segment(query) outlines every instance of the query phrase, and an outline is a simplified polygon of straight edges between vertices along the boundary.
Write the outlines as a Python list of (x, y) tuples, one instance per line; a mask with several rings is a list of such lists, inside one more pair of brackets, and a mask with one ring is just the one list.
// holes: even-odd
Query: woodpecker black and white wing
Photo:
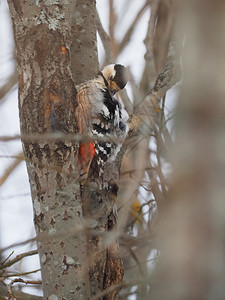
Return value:
[(99, 178), (98, 182), (101, 182), (102, 178), (101, 178), (104, 172), (105, 163), (114, 161), (117, 155), (121, 148), (123, 142), (127, 133), (127, 127), (121, 116), (121, 106), (117, 100), (111, 95), (106, 88), (103, 93), (103, 105), (101, 110), (98, 115), (98, 119), (94, 119), (92, 123), (92, 129), (93, 137), (101, 137), (102, 141), (97, 140), (94, 142), (95, 146), (96, 156), (94, 157), (90, 167), (90, 174), (94, 176)]

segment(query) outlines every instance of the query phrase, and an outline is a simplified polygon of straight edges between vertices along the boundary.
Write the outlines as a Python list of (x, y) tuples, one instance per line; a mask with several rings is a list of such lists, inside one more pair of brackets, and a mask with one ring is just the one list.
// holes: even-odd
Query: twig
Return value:
[(164, 139), (167, 146), (167, 148), (172, 149), (173, 145), (173, 141), (170, 133), (169, 132), (169, 131), (166, 125), (166, 120), (165, 122), (161, 129), (163, 136)]
[(3, 269), (7, 268), (11, 266), (21, 260), (25, 257), (34, 255), (38, 254), (38, 250), (31, 250), (33, 251), (29, 251), (18, 255), (13, 259), (7, 262), (8, 263), (4, 263), (0, 266), (0, 270)]
[(134, 107), (139, 103), (142, 97), (140, 93), (139, 86), (135, 81), (134, 77), (129, 67), (128, 70), (129, 82), (131, 86), (132, 92), (133, 97), (132, 110), (129, 114), (130, 115), (133, 111)]
[[(155, 57), (156, 71), (157, 73), (161, 71), (165, 64), (166, 60), (168, 61), (168, 47), (171, 39), (171, 35), (173, 31), (174, 22), (175, 16), (175, 6), (173, 1), (160, 1), (159, 6), (157, 12), (157, 23), (155, 27), (154, 42), (154, 49)], [(157, 1), (159, 0), (154, 0)]]
[[(163, 196), (161, 191), (160, 190), (158, 186), (158, 182), (157, 181), (153, 170), (149, 170), (147, 171), (151, 184), (151, 190), (155, 200), (159, 209), (161, 208), (162, 200)], [(148, 163), (151, 169), (152, 166), (150, 160)]]
[(2, 199), (0, 200), (3, 201), (14, 198), (23, 197), (29, 196), (32, 194), (30, 193), (23, 193), (19, 194), (9, 195), (5, 197), (0, 198)]
[[(43, 300), (43, 298), (39, 296), (34, 295), (23, 292), (19, 290), (15, 290), (17, 291), (14, 291), (14, 296), (19, 300), (19, 299), (26, 300)], [(0, 283), (0, 294), (2, 297), (0, 299), (3, 300), (7, 299), (8, 292), (8, 288), (4, 284)]]
[[(143, 262), (139, 262), (140, 265), (143, 265), (150, 262), (151, 263), (155, 263), (157, 258), (157, 254), (156, 253), (156, 257), (149, 259)], [(124, 270), (130, 270), (136, 268), (136, 265), (132, 265), (128, 267)]]
[(115, 25), (117, 22), (117, 17), (115, 13), (114, 6), (114, 0), (109, 0), (109, 33), (111, 45), (111, 49), (114, 57), (117, 58), (119, 52), (118, 45), (115, 39), (114, 35), (114, 31)]
[(109, 64), (114, 62), (114, 59), (113, 54), (111, 50), (110, 43), (110, 38), (108, 34), (105, 31), (103, 27), (98, 13), (96, 9), (96, 24), (97, 30), (101, 39), (105, 52), (106, 58), (105, 56), (104, 64)]
[(130, 248), (128, 249), (131, 256), (136, 263), (138, 267), (140, 273), (143, 278), (144, 275), (143, 271), (141, 265), (141, 264), (137, 256), (133, 250), (134, 249)]
[[(1, 261), (1, 265), (5, 265), (4, 264), (14, 253), (14, 251), (12, 251), (2, 263)], [(1, 270), (1, 266), (0, 268)]]
[(154, 46), (153, 47), (154, 38), (154, 34), (156, 22), (158, 6), (159, 4), (159, 0), (154, 0), (151, 6), (150, 14), (147, 33), (144, 42), (146, 49), (145, 60), (146, 62), (141, 81), (140, 85), (142, 93), (143, 94), (145, 94), (152, 86), (155, 81), (156, 77), (156, 67), (154, 54), (153, 50)]
[(90, 299), (92, 300), (96, 300), (103, 299), (106, 295), (111, 293), (115, 291), (115, 290), (119, 290), (123, 287), (133, 286), (133, 284), (137, 285), (135, 284), (137, 283), (130, 284), (132, 283), (128, 284), (124, 282), (111, 286), (103, 291), (98, 293), (97, 295)]
[(22, 158), (20, 156), (16, 155), (0, 155), (0, 158)]
[(122, 100), (122, 102), (126, 111), (127, 111), (128, 115), (130, 115), (133, 111), (133, 104), (128, 96), (126, 89), (125, 87), (119, 94), (119, 96)]
[(21, 140), (24, 142), (31, 142), (29, 143), (38, 142), (59, 142), (63, 141), (76, 142), (85, 141), (85, 142), (94, 140), (97, 141), (106, 141), (117, 142), (120, 140), (119, 139), (112, 135), (108, 135), (107, 137), (92, 137), (85, 135), (74, 134), (70, 134), (58, 132), (59, 133), (47, 133), (39, 134), (35, 133), (31, 134), (27, 134), (11, 136), (0, 136), (0, 141), (7, 142), (17, 140)]
[(161, 116), (161, 123), (164, 122), (165, 118), (164, 114), (165, 108), (165, 104), (166, 94), (165, 94), (162, 101)]
[(11, 248), (16, 248), (14, 247), (25, 245), (29, 243), (37, 241), (37, 237), (35, 237), (33, 238), (27, 239), (26, 241), (14, 243), (6, 247), (1, 249), (2, 252), (6, 251)]
[(15, 278), (15, 279), (11, 281), (8, 287), (8, 300), (13, 300), (15, 299), (14, 296), (12, 292), (12, 286), (14, 283), (18, 283), (33, 284), (42, 284), (42, 281), (26, 280), (21, 279), (23, 278)]
[[(159, 0), (154, 0), (151, 6), (150, 16), (149, 20), (147, 33), (144, 42), (146, 49), (145, 59), (147, 63), (151, 60), (153, 59), (153, 63), (154, 61), (153, 47), (154, 33), (155, 27), (157, 15), (157, 11), (159, 4)], [(154, 66), (155, 68), (155, 65)]]
[(12, 274), (4, 276), (4, 278), (14, 277), (19, 276), (24, 276), (36, 273), (42, 270), (40, 268), (32, 271), (30, 271), (16, 274)]
[[(6, 251), (11, 248), (16, 248), (14, 247), (25, 245), (32, 242), (45, 241), (45, 240), (54, 239), (66, 235), (64, 234), (73, 235), (77, 235), (77, 234), (87, 230), (89, 221), (90, 220), (86, 219), (87, 222), (85, 222), (79, 226), (75, 227), (77, 228), (72, 228), (71, 226), (70, 230), (62, 230), (50, 235), (51, 234), (45, 233), (43, 232), (38, 234), (36, 237), (28, 239), (25, 241), (12, 244), (0, 250), (3, 252)], [(35, 249), (34, 251), (36, 251)]]
[(149, 133), (152, 130), (154, 123), (155, 125), (160, 111), (160, 100), (165, 94), (180, 78), (180, 69), (179, 65), (172, 63), (168, 63), (163, 71), (159, 74), (154, 86), (151, 90), (135, 110), (133, 114), (129, 117), (129, 133), (126, 142), (132, 137), (136, 136), (142, 127), (142, 131), (144, 135)]
[(132, 23), (128, 29), (121, 42), (120, 43), (119, 48), (119, 52), (122, 52), (123, 50), (129, 42), (133, 32), (141, 16), (145, 10), (149, 5), (149, 1), (146, 1), (137, 14)]
[(2, 177), (0, 177), (0, 186), (4, 184), (4, 183), (10, 175), (15, 169), (22, 161), (24, 159), (23, 152), (20, 152), (17, 156), (19, 157), (17, 158), (16, 158), (14, 162), (6, 169)]
[(91, 300), (98, 300), (103, 298), (108, 294), (109, 294), (118, 289), (118, 290), (122, 288), (130, 287), (145, 283), (150, 283), (146, 280), (148, 279), (141, 278), (143, 279), (140, 281), (136, 279), (137, 280), (126, 282), (124, 282), (111, 286), (103, 291), (98, 293), (97, 295), (91, 298)]
[(2, 100), (7, 93), (15, 86), (18, 80), (18, 77), (16, 69), (15, 69), (11, 75), (10, 75), (5, 84), (1, 87), (0, 92), (0, 103), (2, 103)]
[(14, 136), (0, 136), (0, 141), (7, 142), (16, 140), (20, 140), (21, 138), (21, 136), (20, 135), (16, 135)]

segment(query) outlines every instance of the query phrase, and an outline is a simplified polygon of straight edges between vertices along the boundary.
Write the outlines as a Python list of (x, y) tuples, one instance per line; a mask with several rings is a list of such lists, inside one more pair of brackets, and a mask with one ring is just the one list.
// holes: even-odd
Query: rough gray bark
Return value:
[[(95, 16), (95, 10), (96, 12), (95, 3), (96, 1), (81, 0), (77, 0), (75, 5), (74, 12), (71, 11), (71, 16), (73, 19), (71, 42), (71, 68), (72, 74), (75, 84), (79, 84), (84, 81), (93, 77), (99, 72), (97, 60), (98, 60), (97, 47), (96, 35)], [(85, 50), (85, 56), (84, 53), (84, 48)]]
[[(41, 135), (51, 132), (56, 129), (69, 134), (76, 134), (76, 126), (74, 117), (76, 89), (74, 83), (78, 83), (95, 75), (98, 69), (96, 42), (96, 31), (94, 23), (95, 9), (95, 1), (38, 1), (34, 2), (19, 0), (9, 1), (10, 10), (13, 23), (17, 57), (17, 66), (19, 77), (19, 102), (21, 129), (21, 133), (24, 138), (24, 149), (31, 189), (34, 211), (34, 219), (37, 235), (42, 273), (44, 299), (89, 299), (90, 295), (96, 295), (101, 291), (122, 280), (122, 266), (118, 254), (118, 247), (115, 241), (106, 244), (103, 234), (113, 229), (115, 218), (113, 211), (114, 200), (108, 195), (99, 194), (87, 187), (81, 192), (77, 167), (77, 144), (73, 141), (50, 141), (42, 140)], [(52, 121), (52, 113), (56, 114), (60, 125), (59, 129)], [(115, 299), (117, 291), (106, 295), (104, 299)], [(26, 140), (27, 135), (35, 135), (35, 140)], [(100, 215), (96, 216), (96, 212), (102, 211)]]
[[(83, 220), (81, 200), (79, 194), (79, 185), (75, 179), (78, 175), (76, 169), (76, 144), (71, 142), (48, 142), (24, 142), (24, 149), (31, 188), (34, 211), (34, 220), (37, 233), (42, 275), (44, 295), (45, 299), (74, 299), (75, 295), (79, 299), (86, 299), (89, 294), (88, 277), (87, 268), (83, 268), (87, 250), (87, 241), (81, 229)], [(31, 134), (37, 135), (51, 131), (50, 113), (53, 105), (57, 105), (58, 115), (62, 117), (63, 125), (67, 133), (75, 133), (73, 118), (76, 92), (72, 78), (70, 67), (71, 28), (73, 24), (70, 9), (75, 9), (76, 2), (71, 1), (66, 4), (62, 1), (63, 7), (55, 1), (38, 2), (37, 5), (21, 1), (14, 1), (9, 3), (13, 23), (17, 57), (17, 63), (19, 78), (19, 101), (21, 128), (22, 135)], [(73, 234), (73, 229), (79, 232)], [(72, 233), (67, 234), (68, 230)]]

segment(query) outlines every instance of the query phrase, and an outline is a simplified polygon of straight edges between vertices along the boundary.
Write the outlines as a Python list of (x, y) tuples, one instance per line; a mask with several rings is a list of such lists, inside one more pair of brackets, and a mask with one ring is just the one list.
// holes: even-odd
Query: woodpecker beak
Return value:
[(113, 94), (111, 95), (115, 95), (120, 89), (114, 81), (112, 81), (109, 83), (111, 93)]

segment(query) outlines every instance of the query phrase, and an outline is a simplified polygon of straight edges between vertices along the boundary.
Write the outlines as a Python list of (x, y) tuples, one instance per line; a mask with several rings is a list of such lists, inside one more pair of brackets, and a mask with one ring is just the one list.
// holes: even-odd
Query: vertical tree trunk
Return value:
[[(113, 199), (107, 195), (101, 195), (87, 188), (87, 191), (80, 191), (79, 176), (77, 169), (77, 142), (66, 139), (66, 134), (76, 134), (76, 126), (74, 117), (76, 89), (73, 82), (78, 83), (91, 77), (97, 73), (98, 68), (96, 44), (96, 31), (94, 22), (95, 10), (95, 1), (82, 0), (56, 1), (31, 1), (15, 0), (9, 2), (10, 10), (13, 23), (17, 57), (17, 65), (19, 77), (19, 102), (21, 130), (31, 189), (34, 211), (34, 220), (37, 234), (42, 273), (44, 295), (44, 299), (85, 299), (122, 280), (122, 266), (118, 254), (118, 248), (116, 242), (107, 245), (103, 234), (112, 229), (115, 222), (115, 217), (113, 213)], [(55, 141), (47, 138), (43, 139), (43, 134), (49, 134), (56, 129), (65, 132), (65, 140)], [(104, 299), (115, 299), (117, 292), (106, 295)], [(91, 231), (98, 229), (100, 233), (92, 235)], [(53, 121), (52, 114), (57, 117), (57, 125)], [(88, 205), (85, 211), (83, 206), (85, 201)], [(88, 217), (89, 221), (85, 221), (84, 214)], [(86, 258), (92, 253), (91, 259)], [(96, 215), (100, 210), (101, 214)]]
[(74, 6), (74, 11), (71, 10), (70, 17), (72, 18), (71, 37), (71, 68), (72, 74), (75, 84), (78, 84), (95, 76), (99, 72), (98, 65), (97, 42), (96, 35), (95, 16), (96, 6), (95, 0), (76, 0), (76, 4)]

